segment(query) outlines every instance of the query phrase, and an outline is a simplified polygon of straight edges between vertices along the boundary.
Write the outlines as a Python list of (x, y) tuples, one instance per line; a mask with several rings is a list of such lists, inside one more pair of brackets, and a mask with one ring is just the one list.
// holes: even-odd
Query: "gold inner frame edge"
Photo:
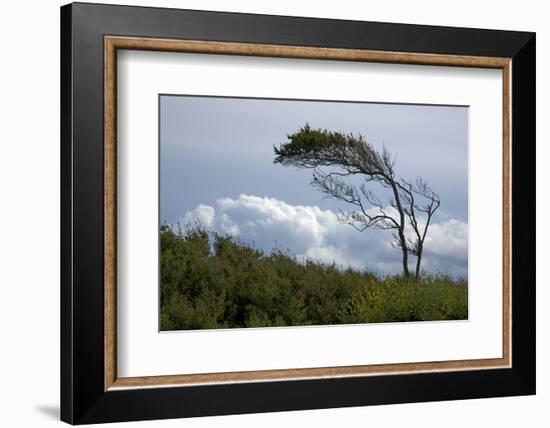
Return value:
[[(511, 329), (512, 325), (511, 304), (511, 184), (512, 176), (511, 153), (511, 58), (433, 54), (279, 45), (149, 38), (112, 36), (104, 36), (104, 387), (105, 391), (113, 389), (141, 388), (229, 383), (368, 376), (373, 375), (391, 375), (413, 373), (506, 368), (511, 367)], [(116, 355), (117, 330), (116, 325), (116, 187), (116, 123), (117, 53), (119, 49), (211, 54), (347, 61), (485, 68), (501, 69), (503, 86), (503, 294), (503, 347), (502, 358), (390, 364), (365, 365), (252, 371), (117, 378)]]

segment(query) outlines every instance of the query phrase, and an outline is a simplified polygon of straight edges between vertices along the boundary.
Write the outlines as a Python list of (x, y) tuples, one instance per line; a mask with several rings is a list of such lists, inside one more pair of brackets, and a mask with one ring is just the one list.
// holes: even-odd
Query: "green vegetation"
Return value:
[(300, 263), (291, 255), (278, 251), (267, 254), (238, 242), (231, 237), (212, 234), (199, 227), (176, 231), (164, 225), (160, 230), (161, 247), (161, 330), (170, 330), (342, 324), (407, 321), (467, 319), (467, 283), (444, 276), (425, 277), (418, 280), (394, 276), (381, 279), (372, 274), (313, 262)]

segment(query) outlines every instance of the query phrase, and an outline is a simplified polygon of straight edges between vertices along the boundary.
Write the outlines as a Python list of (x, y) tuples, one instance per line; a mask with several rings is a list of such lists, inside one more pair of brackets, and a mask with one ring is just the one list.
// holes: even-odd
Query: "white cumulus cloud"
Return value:
[[(316, 206), (290, 205), (283, 201), (272, 198), (241, 194), (238, 198), (219, 198), (215, 207), (201, 204), (183, 215), (180, 224), (198, 223), (216, 232), (237, 237), (241, 241), (268, 252), (276, 248), (294, 254), (300, 259), (310, 259), (356, 269), (373, 271), (383, 275), (401, 272), (401, 252), (391, 246), (392, 236), (391, 232), (371, 229), (361, 233), (349, 226), (339, 222), (335, 213), (330, 210), (324, 210)], [(425, 243), (425, 255), (423, 259), (423, 268), (428, 272), (444, 272), (454, 275), (467, 276), (468, 227), (466, 223), (452, 219), (447, 219), (441, 223), (434, 222), (430, 227)], [(411, 269), (415, 259), (411, 259)]]
[(199, 224), (204, 227), (209, 228), (213, 226), (215, 215), (215, 209), (208, 205), (200, 204), (192, 210), (187, 212), (182, 219), (182, 224)]

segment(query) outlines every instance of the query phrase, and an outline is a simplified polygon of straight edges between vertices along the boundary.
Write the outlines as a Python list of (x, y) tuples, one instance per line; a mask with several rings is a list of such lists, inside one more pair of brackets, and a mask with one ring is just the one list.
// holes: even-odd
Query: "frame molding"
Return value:
[[(227, 383), (236, 382), (265, 381), (398, 374), (476, 369), (511, 368), (511, 268), (510, 261), (511, 219), (510, 140), (511, 108), (510, 80), (511, 58), (386, 52), (365, 50), (222, 42), (126, 37), (105, 35), (104, 40), (104, 189), (104, 247), (104, 266), (105, 384), (105, 391), (110, 389)], [(375, 62), (487, 68), (501, 69), (503, 85), (503, 285), (503, 358), (392, 364), (366, 365), (256, 371), (120, 378), (116, 374), (116, 222), (116, 119), (117, 53), (118, 49), (160, 51), (222, 55), (256, 56), (364, 62)]]
[[(535, 386), (535, 35), (530, 33), (241, 14), (85, 4), (77, 3), (61, 7), (61, 375), (61, 419), (72, 424), (364, 405), (498, 396), (534, 394)], [(138, 378), (116, 378), (116, 49), (162, 50), (203, 53), (499, 68), (503, 70), (504, 207), (504, 342), (503, 359), (419, 363)], [(523, 209), (510, 211), (515, 202)]]

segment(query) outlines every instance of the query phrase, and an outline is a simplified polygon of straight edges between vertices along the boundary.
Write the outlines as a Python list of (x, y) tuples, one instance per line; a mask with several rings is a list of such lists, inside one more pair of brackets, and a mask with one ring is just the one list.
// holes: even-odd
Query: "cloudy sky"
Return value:
[[(467, 276), (468, 200), (468, 108), (462, 107), (361, 103), (171, 96), (162, 95), (160, 101), (160, 219), (162, 224), (191, 223), (199, 219), (202, 224), (220, 233), (232, 235), (267, 252), (275, 248), (286, 250), (297, 256), (376, 272), (381, 275), (401, 272), (400, 252), (391, 246), (391, 232), (370, 230), (360, 233), (349, 226), (339, 223), (334, 213), (350, 207), (343, 203), (327, 197), (311, 186), (311, 171), (273, 164), (273, 146), (287, 141), (286, 136), (308, 123), (311, 127), (364, 135), (377, 149), (383, 146), (397, 155), (395, 169), (401, 177), (412, 180), (422, 176), (441, 197), (441, 206), (435, 215), (426, 239), (423, 267), (429, 273), (444, 272), (456, 276)], [(375, 185), (374, 189), (383, 202), (389, 202), (389, 195)]]

